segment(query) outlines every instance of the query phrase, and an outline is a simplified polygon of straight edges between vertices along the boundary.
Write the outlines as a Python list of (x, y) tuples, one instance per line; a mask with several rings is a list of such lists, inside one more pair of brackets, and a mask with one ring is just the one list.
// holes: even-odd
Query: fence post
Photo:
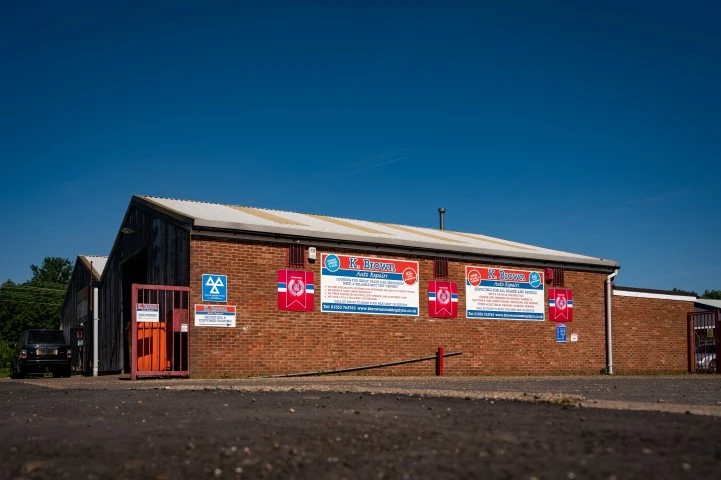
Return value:
[(98, 345), (99, 339), (98, 329), (99, 325), (99, 289), (94, 287), (93, 292), (93, 361), (92, 376), (97, 378), (99, 371), (98, 362), (99, 364), (99, 349)]
[(443, 352), (443, 347), (438, 347), (438, 349), (436, 355), (436, 376), (443, 376), (443, 363), (444, 357)]
[(691, 313), (687, 313), (687, 346), (688, 368), (688, 372), (692, 374), (695, 373), (695, 316)]
[(718, 364), (719, 362), (719, 345), (721, 345), (721, 313), (717, 309), (714, 316), (713, 329), (714, 327), (714, 350), (715, 352), (714, 356), (716, 367), (715, 371), (711, 373), (721, 373), (721, 369)]

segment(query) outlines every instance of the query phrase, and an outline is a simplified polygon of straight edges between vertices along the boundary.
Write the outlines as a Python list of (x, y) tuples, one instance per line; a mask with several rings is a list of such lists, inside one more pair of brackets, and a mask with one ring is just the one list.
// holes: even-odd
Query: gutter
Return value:
[(606, 343), (607, 364), (606, 369), (606, 373), (613, 376), (613, 362), (612, 339), (612, 315), (611, 311), (612, 305), (612, 298), (613, 294), (612, 279), (618, 274), (618, 270), (616, 270), (607, 276), (605, 283), (606, 304), (605, 315)]

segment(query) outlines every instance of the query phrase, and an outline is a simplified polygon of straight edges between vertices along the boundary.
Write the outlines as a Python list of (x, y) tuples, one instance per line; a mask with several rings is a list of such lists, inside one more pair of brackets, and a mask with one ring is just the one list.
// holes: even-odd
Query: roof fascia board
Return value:
[(613, 294), (615, 296), (621, 296), (642, 298), (659, 299), (677, 301), (695, 302), (697, 297), (682, 295), (676, 295), (655, 293), (621, 290), (614, 289)]
[(509, 255), (500, 251), (477, 249), (465, 249), (452, 246), (441, 248), (436, 244), (430, 244), (419, 242), (408, 244), (396, 241), (378, 242), (369, 242), (367, 237), (356, 237), (349, 235), (341, 239), (331, 239), (312, 236), (290, 229), (283, 233), (278, 232), (268, 233), (237, 231), (239, 225), (233, 224), (230, 231), (196, 228), (191, 231), (191, 237), (203, 237), (272, 242), (277, 243), (286, 243), (290, 240), (306, 239), (302, 243), (318, 247), (369, 250), (396, 254), (429, 257), (444, 256), (450, 259), (472, 262), (485, 262), (489, 263), (539, 267), (559, 266), (571, 269), (602, 273), (610, 273), (620, 268), (616, 262), (604, 261), (608, 263), (586, 263), (575, 261), (570, 261), (562, 257), (547, 255), (537, 255), (532, 258), (528, 257)]
[(705, 299), (697, 298), (695, 301), (696, 304), (701, 306), (706, 307), (713, 309), (721, 309), (721, 301), (717, 300), (716, 301), (720, 303), (718, 304), (708, 302), (708, 300), (715, 300), (713, 299)]
[(625, 291), (630, 291), (648, 293), (665, 294), (670, 295), (693, 296), (692, 293), (694, 292), (668, 290), (652, 289), (636, 287), (631, 287), (618, 285), (614, 285), (614, 290)]
[(90, 273), (91, 277), (94, 277), (89, 260), (84, 256), (77, 256), (78, 259)]
[(95, 281), (99, 281), (102, 274), (99, 276), (95, 274), (95, 269), (93, 266), (93, 260), (91, 260), (85, 256), (81, 256), (77, 257), (79, 258), (90, 274), (91, 278)]
[(155, 202), (149, 201), (142, 196), (134, 195), (131, 200), (131, 205), (134, 203), (141, 205), (153, 211), (159, 212), (172, 219), (180, 222), (191, 228), (195, 223), (195, 218), (185, 215), (178, 211)]

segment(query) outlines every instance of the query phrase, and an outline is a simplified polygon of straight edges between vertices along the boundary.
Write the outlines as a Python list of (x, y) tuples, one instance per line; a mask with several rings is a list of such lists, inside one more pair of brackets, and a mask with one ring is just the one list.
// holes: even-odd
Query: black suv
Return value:
[(11, 378), (21, 378), (28, 374), (44, 374), (48, 370), (56, 377), (64, 376), (68, 378), (71, 374), (71, 347), (66, 341), (62, 330), (40, 329), (33, 329), (24, 331), (12, 357)]

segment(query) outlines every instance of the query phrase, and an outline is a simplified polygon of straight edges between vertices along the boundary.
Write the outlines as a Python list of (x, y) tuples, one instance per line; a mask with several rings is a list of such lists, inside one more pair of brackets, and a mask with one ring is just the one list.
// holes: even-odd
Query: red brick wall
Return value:
[[(277, 311), (277, 270), (286, 268), (286, 248), (278, 245), (203, 238), (195, 238), (191, 241), (190, 304), (201, 303), (201, 277), (203, 273), (228, 274), (228, 305), (238, 305), (236, 329), (190, 326), (190, 370), (193, 377), (236, 377), (338, 369), (389, 362), (432, 355), (440, 345), (448, 352), (461, 351), (464, 355), (445, 358), (445, 374), (450, 375), (528, 374), (597, 374), (605, 367), (604, 286), (605, 274), (566, 271), (565, 286), (574, 292), (574, 321), (567, 324), (568, 344), (555, 344), (555, 322), (465, 319), (465, 263), (451, 261), (449, 265), (450, 280), (457, 282), (459, 292), (459, 317), (455, 319), (436, 319), (427, 317), (427, 285), (433, 274), (433, 259), (404, 257), (374, 253), (378, 257), (418, 260), (420, 265), (420, 315), (416, 317), (320, 313), (320, 263), (307, 264), (306, 269), (316, 273), (315, 311), (302, 313)], [(369, 370), (363, 373), (377, 375), (434, 375), (434, 361), (428, 361), (398, 367)], [(366, 255), (370, 253), (338, 250), (324, 252)], [(578, 334), (578, 342), (570, 342), (571, 333)]]
[(612, 301), (612, 328), (614, 373), (621, 374), (646, 373), (653, 372), (660, 373), (665, 372), (670, 373), (687, 371), (687, 336), (686, 313), (693, 311), (694, 302), (614, 295)]

